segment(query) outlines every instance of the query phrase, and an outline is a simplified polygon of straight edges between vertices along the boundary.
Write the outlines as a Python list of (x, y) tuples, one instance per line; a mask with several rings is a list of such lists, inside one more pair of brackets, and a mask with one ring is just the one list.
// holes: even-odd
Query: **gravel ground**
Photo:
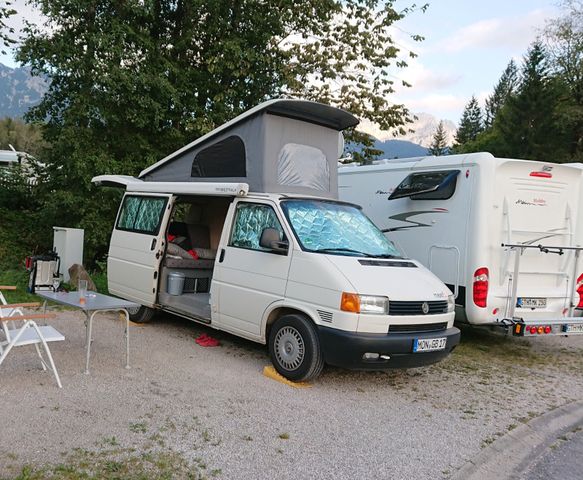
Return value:
[[(90, 377), (84, 374), (84, 329), (80, 312), (64, 311), (51, 323), (68, 338), (51, 346), (64, 387), (60, 391), (51, 375), (41, 370), (33, 347), (16, 349), (0, 368), (0, 477), (13, 478), (26, 464), (33, 468), (76, 461), (73, 456), (82, 454), (87, 459), (159, 454), (172, 455), (191, 467), (199, 477), (270, 479), (274, 478), (350, 478), (432, 479), (447, 478), (483, 448), (518, 425), (553, 408), (583, 396), (583, 337), (537, 339), (532, 342), (468, 330), (462, 332), (462, 344), (443, 363), (418, 369), (383, 372), (354, 372), (328, 367), (310, 389), (295, 389), (265, 377), (260, 373), (269, 360), (265, 347), (167, 315), (161, 315), (148, 325), (130, 327), (131, 370), (124, 370), (123, 324), (115, 314), (96, 318)], [(220, 338), (221, 347), (203, 349), (193, 341), (202, 331)], [(175, 477), (188, 476), (176, 467)]]

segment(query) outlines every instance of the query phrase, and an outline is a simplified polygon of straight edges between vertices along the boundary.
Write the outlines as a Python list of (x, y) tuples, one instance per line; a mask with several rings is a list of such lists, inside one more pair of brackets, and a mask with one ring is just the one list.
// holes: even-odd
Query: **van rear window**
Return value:
[(409, 197), (413, 200), (443, 200), (451, 198), (455, 192), (457, 177), (461, 170), (446, 170), (444, 171), (434, 171), (413, 173), (406, 177), (390, 195), (388, 200)]
[(159, 231), (160, 225), (165, 207), (168, 199), (164, 197), (134, 196), (128, 195), (124, 199), (121, 211), (119, 215), (116, 227), (118, 230), (122, 230), (151, 235), (157, 235)]

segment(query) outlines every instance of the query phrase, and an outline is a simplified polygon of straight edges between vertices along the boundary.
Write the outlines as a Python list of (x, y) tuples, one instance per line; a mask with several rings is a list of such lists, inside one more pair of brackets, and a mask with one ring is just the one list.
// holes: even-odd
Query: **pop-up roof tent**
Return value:
[(281, 99), (264, 102), (168, 156), (140, 173), (139, 178), (146, 182), (241, 182), (249, 184), (249, 191), (275, 193), (283, 192), (314, 195), (336, 198), (338, 190), (337, 175), (337, 166), (339, 154), (340, 132), (347, 128), (356, 126), (359, 122), (352, 114), (330, 106), (310, 101)]

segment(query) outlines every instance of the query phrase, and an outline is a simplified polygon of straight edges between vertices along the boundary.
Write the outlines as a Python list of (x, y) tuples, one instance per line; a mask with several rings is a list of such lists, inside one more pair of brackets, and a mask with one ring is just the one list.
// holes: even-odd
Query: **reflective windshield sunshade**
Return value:
[(330, 201), (301, 199), (303, 200), (287, 200), (282, 202), (282, 207), (300, 244), (304, 250), (341, 255), (364, 256), (397, 257), (401, 256), (397, 249), (369, 219), (355, 206)]

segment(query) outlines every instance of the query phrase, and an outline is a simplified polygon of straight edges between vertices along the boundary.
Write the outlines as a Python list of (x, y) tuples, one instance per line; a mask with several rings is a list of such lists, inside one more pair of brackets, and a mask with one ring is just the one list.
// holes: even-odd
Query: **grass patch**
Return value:
[[(136, 453), (130, 449), (123, 449), (112, 451), (100, 451), (96, 452), (80, 449), (73, 452), (64, 463), (39, 467), (28, 465), (22, 467), (18, 473), (11, 478), (15, 480), (43, 480), (47, 479), (64, 480), (157, 480), (176, 479), (203, 480), (209, 478), (198, 465), (193, 465), (186, 461), (183, 456), (175, 452), (156, 452)], [(220, 469), (215, 469), (209, 474), (213, 477), (220, 473)]]
[[(460, 363), (468, 370), (481, 370), (483, 366), (498, 364), (506, 368), (512, 364), (528, 367), (548, 363), (548, 357), (534, 351), (529, 343), (522, 339), (493, 333), (481, 328), (461, 326), (462, 334), (460, 343), (452, 354), (452, 360), (456, 363)], [(483, 383), (488, 384), (484, 379)]]

